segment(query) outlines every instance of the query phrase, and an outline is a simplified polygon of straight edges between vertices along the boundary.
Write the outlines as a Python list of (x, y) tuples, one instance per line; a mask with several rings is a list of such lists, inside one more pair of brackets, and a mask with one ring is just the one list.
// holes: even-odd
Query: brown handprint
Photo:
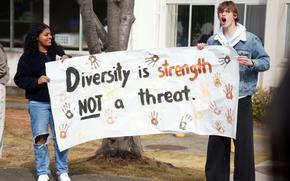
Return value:
[(217, 107), (216, 103), (213, 101), (214, 102), (210, 102), (209, 105), (210, 109), (217, 115), (220, 115), (221, 114), (221, 110)]
[(64, 103), (63, 108), (62, 110), (67, 118), (70, 119), (74, 116), (72, 112), (70, 107), (70, 103)]
[(91, 64), (91, 69), (97, 69), (98, 66), (99, 68), (99, 63), (101, 63), (101, 61), (97, 59), (94, 55), (90, 55), (89, 58), (88, 58)]
[(215, 124), (215, 128), (218, 132), (223, 133), (225, 132), (224, 128), (221, 123), (220, 121), (216, 121)]
[(226, 67), (228, 63), (230, 63), (231, 60), (229, 56), (226, 56), (222, 58), (218, 58), (221, 60), (217, 61), (221, 64), (219, 65), (224, 65), (224, 69)]
[(227, 122), (230, 124), (232, 124), (234, 120), (233, 113), (232, 109), (230, 108), (226, 110), (228, 111), (224, 114), (226, 114)]
[(146, 61), (145, 61), (149, 66), (151, 63), (153, 68), (155, 64), (159, 59), (159, 56), (154, 54), (149, 54), (153, 56), (145, 58)]
[(188, 127), (188, 123), (192, 121), (192, 119), (191, 115), (190, 115), (186, 114), (188, 115), (182, 116), (179, 126), (180, 129), (183, 130), (190, 129)]
[(67, 131), (69, 127), (69, 125), (67, 124), (61, 124), (63, 125), (59, 126), (60, 136), (61, 139), (63, 139), (67, 138)]
[(151, 124), (156, 125), (154, 126), (158, 125), (159, 121), (158, 123), (158, 112), (153, 111), (152, 113), (151, 111), (151, 116), (149, 116), (150, 120), (151, 120)]
[(215, 87), (219, 88), (222, 84), (221, 81), (221, 75), (218, 71), (215, 75), (214, 79), (214, 83)]
[(107, 109), (105, 113), (106, 115), (106, 122), (109, 124), (113, 124), (114, 123), (116, 118), (113, 116), (113, 111), (111, 109)]
[(225, 90), (224, 91), (226, 95), (227, 100), (228, 99), (232, 99), (231, 100), (233, 99), (233, 95), (232, 91), (233, 89), (233, 85), (229, 84), (228, 84), (226, 85), (225, 86)]

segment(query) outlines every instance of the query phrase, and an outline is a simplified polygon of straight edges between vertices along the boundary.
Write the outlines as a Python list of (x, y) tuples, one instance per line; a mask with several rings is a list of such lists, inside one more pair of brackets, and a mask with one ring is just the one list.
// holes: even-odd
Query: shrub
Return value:
[(272, 89), (264, 89), (260, 87), (257, 87), (255, 92), (252, 98), (252, 103), (253, 117), (261, 121), (264, 119), (267, 108), (271, 100), (272, 92), (273, 92)]

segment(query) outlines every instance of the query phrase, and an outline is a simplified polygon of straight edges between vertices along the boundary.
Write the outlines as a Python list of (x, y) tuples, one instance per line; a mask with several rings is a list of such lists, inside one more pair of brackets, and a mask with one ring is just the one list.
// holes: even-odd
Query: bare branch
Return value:
[(116, 51), (120, 50), (119, 40), (119, 36), (120, 14), (120, 10), (119, 3), (114, 0), (107, 0), (107, 11), (108, 29), (108, 46), (107, 51)]
[(119, 38), (120, 45), (120, 49), (123, 50), (127, 50), (129, 37), (131, 28), (132, 25), (135, 20), (134, 13), (133, 15), (134, 7), (134, 0), (123, 0), (120, 2), (121, 14), (121, 21), (119, 29), (120, 40)]
[(87, 44), (89, 49), (89, 53), (91, 54), (95, 54), (101, 52), (101, 46), (99, 41), (99, 37), (97, 32), (97, 28), (96, 24), (94, 20), (96, 19), (95, 16), (96, 16), (93, 10), (93, 5), (92, 0), (78, 0), (78, 2), (80, 6), (82, 18), (84, 26), (84, 33), (86, 37), (87, 41)]
[(94, 20), (96, 25), (97, 35), (98, 33), (99, 37), (103, 44), (105, 50), (107, 47), (107, 36), (108, 36), (107, 32), (104, 27), (102, 23), (100, 21), (98, 17), (94, 14), (95, 16), (94, 15)]

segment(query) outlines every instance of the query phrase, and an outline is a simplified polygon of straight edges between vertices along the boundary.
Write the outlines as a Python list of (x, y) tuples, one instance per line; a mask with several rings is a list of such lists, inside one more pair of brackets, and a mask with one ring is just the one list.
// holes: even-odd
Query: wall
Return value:
[(267, 5), (266, 19), (265, 34), (265, 49), (269, 54), (271, 58), (271, 65), (270, 70), (262, 74), (260, 84), (265, 87), (277, 86), (285, 70), (286, 61), (284, 57), (286, 26), (287, 9), (286, 0), (268, 0)]

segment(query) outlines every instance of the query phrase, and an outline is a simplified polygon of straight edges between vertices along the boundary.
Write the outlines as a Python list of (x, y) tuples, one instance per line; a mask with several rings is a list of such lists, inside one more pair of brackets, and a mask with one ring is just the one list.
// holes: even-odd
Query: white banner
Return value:
[(143, 135), (171, 132), (191, 132), (206, 135), (218, 135), (235, 138), (236, 132), (237, 106), (239, 88), (239, 67), (237, 59), (237, 53), (231, 48), (220, 46), (209, 46), (203, 50), (198, 50), (194, 47), (131, 51), (124, 51), (98, 54), (89, 56), (84, 56), (68, 59), (62, 63), (58, 61), (46, 63), (46, 72), (50, 80), (48, 85), (51, 101), (51, 105), (55, 123), (55, 131), (60, 150), (66, 149), (78, 144), (97, 139), (112, 137)]

